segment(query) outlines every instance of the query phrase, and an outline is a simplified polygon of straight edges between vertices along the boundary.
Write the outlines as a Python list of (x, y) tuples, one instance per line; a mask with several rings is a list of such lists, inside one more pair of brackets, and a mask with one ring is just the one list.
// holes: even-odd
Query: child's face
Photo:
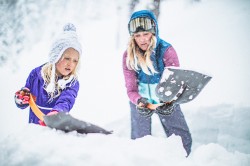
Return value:
[(62, 76), (66, 76), (70, 74), (71, 74), (71, 73), (76, 67), (78, 63), (79, 59), (79, 54), (77, 50), (76, 52), (76, 50), (72, 48), (69, 48), (65, 50), (62, 56), (58, 62), (56, 64), (56, 71), (57, 75)]
[(151, 39), (152, 37), (152, 33), (150, 32), (145, 31), (143, 32), (138, 32), (134, 34), (134, 38), (137, 44), (140, 48), (141, 49), (144, 51), (146, 51), (150, 44)]

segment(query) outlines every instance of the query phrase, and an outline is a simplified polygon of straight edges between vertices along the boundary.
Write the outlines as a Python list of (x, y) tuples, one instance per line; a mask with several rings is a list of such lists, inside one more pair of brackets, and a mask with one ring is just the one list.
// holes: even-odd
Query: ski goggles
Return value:
[(155, 24), (153, 20), (147, 17), (141, 17), (133, 19), (129, 22), (128, 27), (130, 35), (134, 35), (132, 34), (142, 31), (149, 31), (153, 33), (155, 33)]

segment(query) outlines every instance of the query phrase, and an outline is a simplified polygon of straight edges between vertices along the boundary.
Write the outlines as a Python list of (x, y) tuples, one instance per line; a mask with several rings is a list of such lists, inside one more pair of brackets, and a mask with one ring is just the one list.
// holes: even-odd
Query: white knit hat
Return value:
[[(63, 33), (59, 35), (52, 45), (52, 47), (49, 54), (49, 63), (52, 64), (52, 70), (50, 79), (50, 83), (47, 85), (46, 90), (49, 93), (53, 93), (55, 90), (55, 65), (61, 57), (65, 50), (69, 48), (74, 48), (79, 54), (80, 57), (82, 53), (82, 51), (81, 44), (79, 43), (76, 32), (76, 29), (74, 25), (70, 23), (69, 23), (65, 25), (63, 29)], [(59, 85), (63, 90), (65, 87), (65, 85), (73, 79), (72, 75), (68, 80), (58, 80), (60, 81)]]

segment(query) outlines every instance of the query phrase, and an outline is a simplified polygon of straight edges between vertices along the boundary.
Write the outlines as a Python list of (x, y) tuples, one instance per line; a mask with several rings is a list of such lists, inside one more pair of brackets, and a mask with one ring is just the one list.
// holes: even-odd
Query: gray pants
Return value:
[[(179, 105), (175, 107), (175, 111), (169, 116), (165, 116), (159, 115), (160, 120), (167, 137), (171, 136), (173, 134), (180, 136), (182, 140), (183, 146), (187, 153), (187, 155), (189, 155), (191, 151), (192, 141), (191, 135), (185, 119), (183, 114)], [(136, 106), (132, 103), (130, 101), (131, 115), (131, 138), (133, 139), (140, 138), (147, 135), (151, 135), (151, 117), (145, 117), (140, 115), (136, 109)]]

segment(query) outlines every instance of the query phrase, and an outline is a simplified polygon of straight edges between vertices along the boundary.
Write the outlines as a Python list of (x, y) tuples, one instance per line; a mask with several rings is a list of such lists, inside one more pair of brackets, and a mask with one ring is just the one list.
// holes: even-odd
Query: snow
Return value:
[[(199, 3), (186, 0), (174, 0), (162, 1), (159, 22), (160, 37), (171, 43), (177, 51), (182, 67), (208, 74), (213, 78), (195, 100), (182, 105), (182, 109), (190, 129), (193, 139), (192, 154), (186, 159), (180, 137), (174, 135), (166, 138), (157, 116), (153, 114), (152, 131), (152, 136), (148, 136), (135, 140), (130, 140), (130, 114), (122, 70), (122, 55), (126, 47), (128, 40), (127, 24), (129, 17), (127, 1), (115, 0), (86, 1), (74, 0), (63, 4), (55, 1), (50, 3), (42, 13), (44, 17), (40, 17), (40, 28), (31, 28), (36, 26), (26, 18), (26, 44), (22, 54), (0, 68), (2, 79), (0, 88), (1, 94), (0, 110), (2, 114), (0, 118), (0, 165), (23, 165), (27, 166), (34, 165), (86, 165), (90, 166), (103, 165), (121, 165), (132, 166), (136, 165), (155, 166), (167, 165), (184, 166), (246, 166), (250, 165), (250, 112), (249, 93), (250, 89), (249, 82), (250, 75), (248, 66), (250, 51), (249, 45), (250, 41), (250, 25), (249, 21), (250, 11), (250, 0), (203, 0)], [(76, 26), (78, 34), (83, 46), (83, 56), (81, 60), (80, 83), (80, 89), (76, 104), (71, 112), (74, 117), (84, 120), (114, 131), (111, 135), (94, 134), (82, 135), (75, 132), (67, 133), (28, 123), (28, 110), (18, 110), (13, 101), (14, 92), (23, 86), (30, 71), (35, 67), (45, 63), (52, 38), (58, 29), (62, 29), (63, 25), (68, 21), (73, 22)], [(142, 9), (148, 1), (142, 1), (136, 9)], [(39, 9), (35, 4), (28, 6), (35, 11)], [(36, 19), (40, 15), (33, 15)]]

